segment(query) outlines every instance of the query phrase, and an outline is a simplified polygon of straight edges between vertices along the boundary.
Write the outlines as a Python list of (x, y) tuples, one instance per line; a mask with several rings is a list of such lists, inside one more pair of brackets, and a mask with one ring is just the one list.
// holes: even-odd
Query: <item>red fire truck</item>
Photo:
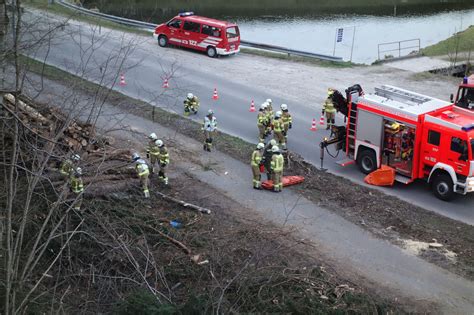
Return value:
[(358, 84), (346, 90), (346, 98), (338, 91), (333, 98), (336, 108), (347, 117), (347, 126), (335, 126), (332, 131), (333, 136), (321, 142), (321, 163), (324, 156), (324, 151), (328, 145), (335, 144), (347, 153), (347, 159), (338, 163), (343, 165), (355, 161), (362, 172), (368, 174), (386, 164), (396, 171), (396, 181), (408, 184), (417, 179), (425, 179), (431, 184), (434, 194), (442, 200), (450, 200), (455, 193), (466, 194), (474, 191), (474, 112), (453, 105), (447, 102), (399, 88), (386, 85), (376, 89), (374, 94), (365, 95)]
[(462, 107), (467, 109), (474, 110), (474, 75), (463, 78), (463, 82), (459, 86), (457, 94), (455, 100), (453, 94), (451, 94), (451, 102), (454, 102), (456, 106)]
[(166, 23), (157, 26), (153, 35), (161, 47), (165, 47), (169, 44), (190, 48), (206, 52), (208, 56), (213, 58), (222, 55), (229, 55), (238, 53), (240, 50), (240, 35), (238, 26), (232, 23), (194, 15), (194, 12), (185, 12), (178, 15)]

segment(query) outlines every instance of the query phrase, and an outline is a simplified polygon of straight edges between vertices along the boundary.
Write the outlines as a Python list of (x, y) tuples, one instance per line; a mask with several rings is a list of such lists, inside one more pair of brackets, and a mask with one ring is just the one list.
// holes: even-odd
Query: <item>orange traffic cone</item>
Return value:
[(249, 111), (250, 112), (255, 112), (256, 111), (255, 107), (254, 100), (251, 101), (251, 105)]
[(169, 88), (169, 83), (167, 78), (165, 78), (165, 79), (162, 86), (164, 88)]
[(316, 119), (314, 118), (313, 117), (312, 124), (312, 125), (310, 129), (312, 131), (317, 131), (316, 123)]
[(218, 94), (217, 93), (217, 88), (214, 89), (213, 98), (212, 96), (213, 100), (218, 100), (219, 98)]
[(319, 122), (320, 125), (324, 125), (325, 121), (324, 117), (325, 116), (321, 115)]
[(119, 85), (121, 86), (125, 86), (126, 84), (125, 77), (123, 73), (120, 75), (120, 80)]

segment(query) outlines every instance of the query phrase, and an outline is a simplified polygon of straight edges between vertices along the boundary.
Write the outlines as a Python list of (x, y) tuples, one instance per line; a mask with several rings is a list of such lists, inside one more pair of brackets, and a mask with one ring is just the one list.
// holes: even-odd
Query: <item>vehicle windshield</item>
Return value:
[(237, 26), (235, 26), (227, 28), (227, 38), (234, 38), (239, 36), (239, 30)]
[(459, 91), (457, 103), (458, 105), (459, 106), (470, 109), (474, 108), (474, 88), (470, 87), (464, 87)]

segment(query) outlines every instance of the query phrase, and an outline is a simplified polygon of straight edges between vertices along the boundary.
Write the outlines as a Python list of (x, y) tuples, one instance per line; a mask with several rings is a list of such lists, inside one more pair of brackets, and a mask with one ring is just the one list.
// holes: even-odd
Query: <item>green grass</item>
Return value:
[(459, 32), (455, 34), (449, 38), (438, 43), (427, 47), (422, 49), (422, 53), (427, 56), (435, 56), (448, 55), (453, 56), (457, 52), (468, 52), (474, 48), (474, 26), (470, 26), (469, 28), (463, 31)]
[(348, 68), (356, 66), (362, 66), (360, 65), (349, 62), (335, 62), (323, 60), (307, 57), (291, 55), (287, 54), (261, 50), (245, 48), (241, 48), (241, 52), (247, 54), (255, 55), (270, 58), (299, 62), (308, 64), (322, 67), (337, 68)]
[(23, 3), (25, 6), (47, 11), (51, 13), (66, 17), (75, 20), (89, 23), (95, 25), (105, 27), (116, 30), (138, 34), (142, 35), (151, 36), (150, 32), (136, 28), (123, 25), (114, 22), (91, 16), (86, 15), (69, 9), (58, 4), (48, 4), (48, 0), (24, 0)]

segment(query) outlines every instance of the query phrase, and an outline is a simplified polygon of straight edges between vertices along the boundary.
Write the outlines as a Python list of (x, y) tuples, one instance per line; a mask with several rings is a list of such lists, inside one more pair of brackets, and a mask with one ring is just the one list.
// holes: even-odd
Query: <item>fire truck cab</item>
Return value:
[(345, 151), (349, 158), (356, 161), (361, 171), (367, 174), (385, 165), (392, 167), (396, 172), (396, 181), (407, 184), (417, 179), (425, 179), (431, 184), (434, 194), (442, 200), (450, 200), (455, 193), (466, 194), (474, 191), (474, 112), (453, 105), (447, 102), (392, 86), (385, 85), (375, 89), (375, 93), (367, 95), (356, 93), (348, 94), (348, 117), (344, 140)]
[(222, 55), (229, 55), (238, 53), (240, 50), (240, 35), (238, 26), (236, 24), (195, 15), (193, 12), (183, 12), (166, 23), (158, 25), (155, 30), (153, 35), (161, 47), (165, 47), (169, 44), (190, 48), (206, 52), (209, 57), (213, 58)]
[(456, 106), (457, 106), (471, 110), (474, 110), (474, 75), (463, 78), (463, 82), (459, 86), (457, 94), (455, 100), (453, 94), (450, 95), (451, 102), (454, 102)]

